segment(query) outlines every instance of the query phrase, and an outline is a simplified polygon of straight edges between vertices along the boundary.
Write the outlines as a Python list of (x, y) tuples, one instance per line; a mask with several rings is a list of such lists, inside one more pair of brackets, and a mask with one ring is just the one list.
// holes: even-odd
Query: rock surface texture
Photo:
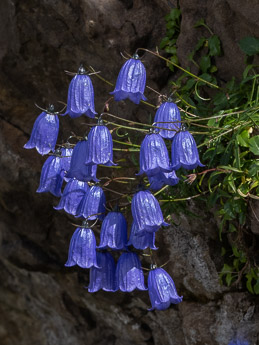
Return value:
[[(101, 72), (103, 77), (114, 83), (123, 61), (120, 52), (134, 53), (136, 48), (141, 47), (155, 50), (165, 33), (164, 16), (176, 5), (176, 1), (156, 0), (83, 0), (35, 1), (1, 0), (0, 8), (0, 170), (0, 345), (92, 345), (168, 344), (173, 345), (226, 345), (234, 337), (244, 337), (252, 345), (259, 344), (259, 322), (255, 298), (244, 291), (223, 288), (218, 281), (218, 272), (222, 266), (216, 224), (211, 216), (190, 203), (186, 206), (193, 209), (200, 217), (193, 221), (184, 216), (179, 218), (180, 226), (158, 231), (156, 244), (161, 249), (158, 255), (160, 264), (172, 259), (166, 268), (175, 281), (179, 294), (184, 296), (183, 302), (163, 312), (148, 312), (149, 301), (147, 292), (121, 293), (107, 293), (102, 291), (95, 294), (89, 294), (84, 287), (88, 285), (88, 270), (73, 268), (64, 268), (70, 238), (74, 230), (74, 219), (61, 212), (54, 211), (52, 207), (58, 204), (58, 200), (47, 194), (36, 194), (42, 165), (47, 157), (42, 157), (33, 150), (26, 150), (22, 147), (27, 141), (36, 117), (40, 112), (34, 106), (34, 102), (44, 106), (51, 102), (66, 101), (68, 84), (71, 78), (64, 74), (64, 70), (76, 71), (81, 61)], [(183, 66), (188, 63), (186, 57), (195, 43), (193, 24), (202, 17), (222, 41), (225, 57), (218, 57), (219, 77), (224, 81), (234, 76), (239, 77), (244, 67), (244, 58), (237, 45), (238, 39), (258, 33), (258, 0), (180, 0), (182, 15), (181, 33), (178, 39), (179, 57)], [(147, 68), (148, 85), (158, 90), (166, 86), (170, 73), (163, 63), (153, 56), (145, 55), (143, 60)], [(121, 116), (144, 122), (151, 112), (154, 117), (154, 111), (142, 105), (138, 106), (126, 101), (112, 107)], [(72, 132), (82, 135), (89, 128), (81, 124), (89, 121), (82, 117), (74, 120), (67, 117), (60, 119), (61, 127), (58, 143)], [(104, 104), (113, 88), (93, 76), (96, 110), (102, 112)], [(154, 103), (155, 97), (147, 91), (146, 97)]]

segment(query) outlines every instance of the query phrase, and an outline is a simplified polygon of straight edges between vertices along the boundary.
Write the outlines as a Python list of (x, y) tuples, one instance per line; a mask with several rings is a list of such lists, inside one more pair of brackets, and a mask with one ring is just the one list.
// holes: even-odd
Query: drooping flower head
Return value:
[(127, 241), (127, 225), (126, 220), (122, 213), (118, 212), (109, 212), (104, 219), (102, 224), (100, 238), (100, 242), (99, 249), (105, 249), (108, 247), (116, 250), (124, 249), (126, 245)]
[(70, 118), (76, 118), (84, 114), (90, 118), (94, 118), (96, 114), (94, 104), (94, 92), (92, 83), (90, 77), (86, 73), (86, 71), (83, 66), (80, 66), (78, 73), (74, 77), (70, 83), (68, 92), (67, 109), (65, 114), (69, 114)]
[(42, 155), (48, 154), (50, 151), (54, 152), (59, 130), (59, 120), (57, 115), (54, 111), (54, 106), (51, 104), (48, 110), (41, 113), (37, 118), (34, 124), (29, 141), (24, 145), (24, 148), (29, 149), (36, 148), (37, 151)]
[(146, 80), (146, 73), (145, 68), (141, 61), (139, 60), (139, 56), (135, 53), (133, 57), (125, 62), (120, 71), (117, 79), (115, 88), (113, 92), (110, 93), (114, 95), (115, 101), (120, 101), (128, 98), (136, 104), (139, 104), (141, 100), (146, 100), (146, 97), (144, 96), (144, 92)]
[(112, 138), (111, 134), (109, 130), (103, 123), (99, 118), (97, 126), (92, 127), (89, 133), (88, 138), (88, 145), (85, 158), (85, 164), (88, 165), (96, 164), (100, 164), (108, 166), (117, 165), (113, 161), (113, 145)]
[(198, 151), (195, 140), (191, 134), (183, 129), (176, 134), (172, 142), (172, 147), (171, 151), (172, 159), (172, 164), (171, 166), (173, 170), (177, 170), (182, 167), (185, 169), (194, 169), (198, 166), (204, 166), (200, 161)]
[(75, 178), (71, 178), (67, 183), (62, 194), (59, 204), (53, 209), (59, 210), (64, 209), (67, 213), (72, 215), (76, 215), (77, 209), (82, 199), (85, 194), (89, 189), (87, 182), (79, 181)]
[(141, 144), (140, 151), (140, 170), (138, 175), (145, 173), (150, 176), (163, 172), (168, 172), (171, 170), (170, 167), (168, 151), (163, 139), (158, 133), (153, 133), (146, 135), (144, 139)]
[(179, 179), (173, 169), (171, 172), (167, 173), (159, 173), (155, 175), (151, 176), (148, 175), (148, 179), (150, 184), (150, 189), (154, 190), (155, 191), (161, 189), (164, 185), (168, 185), (173, 186), (179, 183)]
[(63, 147), (61, 148), (62, 164), (62, 169), (66, 172), (64, 173), (68, 172), (70, 168), (71, 160), (73, 152), (73, 148), (72, 148), (68, 146), (67, 147)]
[(103, 219), (105, 215), (104, 216), (105, 210), (105, 206), (106, 200), (105, 195), (101, 187), (97, 185), (94, 185), (86, 192), (81, 201), (78, 207), (76, 213), (78, 218), (79, 217), (87, 218), (90, 220), (99, 219)]
[(131, 228), (130, 236), (127, 246), (133, 245), (134, 248), (138, 249), (143, 250), (149, 247), (154, 250), (158, 249), (155, 245), (155, 232), (150, 233), (150, 232), (143, 231), (139, 232), (135, 222), (133, 222)]
[(101, 289), (105, 291), (114, 292), (118, 289), (116, 287), (115, 272), (115, 268), (116, 268), (114, 260), (111, 254), (107, 252), (97, 252), (97, 263), (99, 267), (100, 268), (92, 267), (90, 269), (90, 282), (88, 288), (88, 292), (92, 293), (97, 291)]
[[(175, 136), (176, 132), (180, 130), (181, 124), (181, 119), (180, 112), (176, 104), (172, 102), (171, 98), (169, 98), (167, 102), (162, 103), (156, 112), (155, 116), (154, 121), (158, 127), (166, 128), (159, 131), (159, 135), (166, 139), (171, 139)], [(171, 123), (168, 122), (173, 122)]]
[(78, 227), (75, 231), (71, 239), (69, 249), (68, 259), (65, 266), (69, 267), (77, 265), (83, 268), (99, 267), (97, 263), (96, 256), (96, 242), (95, 237), (93, 231), (89, 228), (85, 227)]
[(157, 200), (150, 191), (144, 190), (135, 193), (132, 199), (131, 208), (133, 218), (136, 225), (139, 231), (140, 232), (144, 230), (148, 232), (154, 232), (158, 230), (162, 226), (168, 226), (169, 224), (164, 221), (162, 212), (159, 204)]
[(150, 310), (156, 309), (161, 310), (167, 309), (171, 304), (177, 304), (181, 302), (183, 297), (179, 297), (176, 290), (173, 280), (167, 272), (162, 268), (156, 268), (149, 271), (148, 282), (148, 290), (151, 303), (152, 307)]
[(86, 154), (88, 149), (88, 142), (85, 138), (85, 140), (79, 141), (76, 145), (73, 150), (71, 161), (70, 168), (67, 174), (66, 175), (67, 178), (75, 178), (80, 181), (86, 181), (84, 182), (91, 181), (97, 182), (99, 181), (96, 177), (97, 165), (90, 165), (86, 166), (85, 163)]
[(61, 195), (61, 189), (63, 181), (64, 174), (64, 170), (62, 168), (62, 162), (61, 153), (58, 149), (55, 155), (49, 156), (45, 162), (42, 168), (40, 180), (40, 184), (36, 192), (40, 193), (49, 192), (55, 196), (60, 197)]
[(147, 290), (147, 289), (144, 283), (144, 277), (140, 261), (136, 253), (130, 252), (125, 252), (121, 254), (121, 255), (118, 261), (116, 269), (116, 280), (117, 288), (124, 292), (131, 292), (135, 289), (142, 290)]

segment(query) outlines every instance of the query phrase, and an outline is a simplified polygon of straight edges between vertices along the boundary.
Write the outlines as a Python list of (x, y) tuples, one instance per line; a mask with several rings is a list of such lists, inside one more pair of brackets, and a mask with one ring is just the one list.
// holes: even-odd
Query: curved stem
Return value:
[(139, 48), (136, 50), (136, 54), (139, 50), (145, 51), (155, 56), (156, 56), (161, 59), (181, 70), (195, 79), (200, 81), (206, 84), (218, 89), (222, 89), (222, 88), (203, 79), (197, 76), (185, 69), (173, 62), (166, 58), (165, 58), (158, 53), (153, 52), (145, 48)]

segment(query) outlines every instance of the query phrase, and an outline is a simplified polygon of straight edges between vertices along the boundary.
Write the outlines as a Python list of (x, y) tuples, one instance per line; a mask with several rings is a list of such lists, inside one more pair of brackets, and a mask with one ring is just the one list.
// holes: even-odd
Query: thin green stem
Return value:
[(113, 139), (113, 142), (128, 146), (139, 148), (140, 148), (140, 145), (133, 144), (131, 143), (127, 143), (123, 142)]
[(132, 148), (126, 149), (113, 148), (113, 151), (117, 151), (128, 152), (139, 152), (140, 150), (141, 149), (136, 149)]
[(203, 79), (197, 76), (185, 69), (173, 62), (166, 58), (165, 58), (158, 53), (153, 52), (145, 48), (139, 48), (136, 50), (136, 54), (139, 50), (145, 51), (155, 56), (156, 56), (161, 59), (172, 65), (181, 70), (195, 79), (200, 81), (206, 84), (218, 89), (223, 89), (218, 86)]
[(235, 126), (235, 127), (228, 130), (220, 134), (214, 138), (213, 138), (208, 141), (203, 143), (196, 147), (198, 147), (198, 148), (203, 146), (206, 145), (207, 145), (211, 142), (217, 139), (222, 136), (227, 134), (235, 130), (243, 125), (247, 124), (250, 122), (245, 122), (245, 123)]

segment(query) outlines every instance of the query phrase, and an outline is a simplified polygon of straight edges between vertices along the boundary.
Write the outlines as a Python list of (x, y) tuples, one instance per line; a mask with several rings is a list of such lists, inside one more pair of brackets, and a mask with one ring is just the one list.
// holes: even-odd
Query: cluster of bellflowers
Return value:
[[(163, 310), (182, 301), (182, 297), (178, 295), (173, 279), (164, 269), (152, 263), (150, 268), (146, 285), (140, 260), (137, 251), (146, 249), (155, 250), (155, 234), (163, 226), (168, 226), (164, 219), (158, 200), (152, 193), (165, 185), (175, 185), (180, 181), (175, 172), (180, 168), (191, 169), (202, 166), (194, 138), (181, 124), (180, 112), (176, 104), (170, 98), (159, 106), (155, 115), (154, 126), (141, 142), (139, 162), (140, 168), (138, 175), (145, 174), (149, 181), (149, 188), (141, 187), (133, 195), (131, 203), (132, 222), (129, 238), (127, 231), (128, 226), (125, 217), (118, 207), (107, 213), (105, 194), (97, 177), (98, 165), (107, 166), (117, 165), (113, 160), (113, 144), (112, 135), (100, 116), (87, 134), (73, 146), (69, 143), (57, 147), (57, 140), (59, 129), (59, 116), (69, 115), (72, 119), (84, 115), (92, 119), (97, 118), (94, 103), (94, 89), (89, 75), (81, 65), (69, 86), (66, 112), (62, 114), (55, 112), (53, 105), (39, 115), (34, 124), (30, 138), (24, 147), (28, 149), (35, 148), (42, 155), (49, 155), (42, 168), (38, 193), (48, 192), (61, 199), (55, 208), (82, 220), (82, 225), (77, 227), (70, 241), (68, 259), (65, 266), (69, 267), (77, 265), (82, 268), (90, 269), (90, 282), (87, 290), (92, 293), (99, 290), (131, 292), (136, 289), (148, 291), (151, 303), (151, 309)], [(128, 98), (136, 104), (145, 99), (144, 92), (146, 80), (146, 69), (136, 53), (131, 59), (127, 60), (120, 70), (114, 91), (111, 93), (117, 102)], [(100, 242), (97, 246), (93, 227), (97, 221), (101, 221)], [(121, 253), (116, 264), (111, 253), (113, 250)], [(171, 161), (170, 159), (165, 140), (171, 140)]]

